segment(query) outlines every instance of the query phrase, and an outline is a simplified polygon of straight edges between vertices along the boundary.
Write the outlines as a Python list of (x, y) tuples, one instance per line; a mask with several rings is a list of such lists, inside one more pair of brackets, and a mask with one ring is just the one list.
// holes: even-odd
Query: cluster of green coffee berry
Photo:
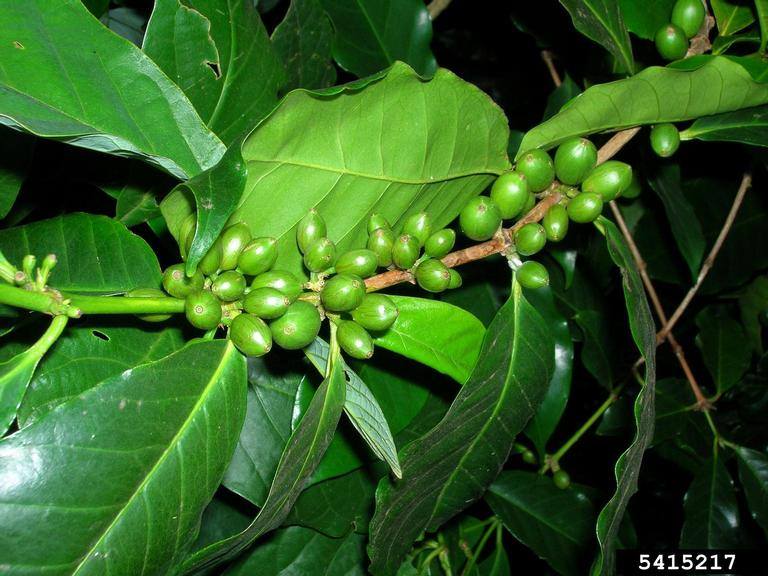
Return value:
[(670, 61), (684, 58), (689, 48), (689, 40), (696, 35), (704, 23), (706, 13), (702, 0), (677, 0), (674, 5), (671, 16), (671, 21), (660, 28), (655, 35), (655, 45), (660, 55), (665, 59)]

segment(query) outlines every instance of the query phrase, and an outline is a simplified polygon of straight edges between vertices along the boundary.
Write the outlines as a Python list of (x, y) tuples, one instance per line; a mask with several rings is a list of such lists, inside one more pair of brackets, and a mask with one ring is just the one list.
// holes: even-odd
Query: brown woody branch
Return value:
[(548, 50), (542, 50), (541, 55), (542, 59), (547, 67), (554, 85), (556, 88), (561, 86), (562, 80), (554, 64), (554, 57), (552, 52)]
[(432, 0), (427, 6), (427, 10), (429, 13), (432, 20), (435, 20), (450, 4), (452, 0)]

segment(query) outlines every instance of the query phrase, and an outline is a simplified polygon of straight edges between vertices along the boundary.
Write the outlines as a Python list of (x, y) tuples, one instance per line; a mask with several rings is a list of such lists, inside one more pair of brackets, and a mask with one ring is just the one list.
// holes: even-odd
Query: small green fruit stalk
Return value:
[(204, 290), (191, 293), (185, 298), (185, 311), (186, 317), (190, 324), (199, 329), (206, 330), (210, 330), (217, 327), (221, 320), (222, 314), (221, 303), (211, 292)]
[(229, 330), (229, 338), (232, 342), (244, 355), (252, 357), (260, 357), (271, 351), (273, 340), (271, 331), (264, 321), (252, 314), (244, 313), (235, 317), (232, 321)]
[(419, 256), (420, 248), (418, 240), (414, 237), (408, 234), (403, 234), (396, 239), (392, 248), (392, 261), (396, 267), (405, 270), (410, 269), (415, 263)]
[(498, 206), (501, 216), (504, 220), (515, 218), (522, 214), (529, 201), (532, 196), (527, 179), (524, 174), (516, 171), (510, 171), (504, 173), (498, 177), (492, 186), (490, 194), (491, 199)]
[(448, 289), (451, 279), (450, 270), (438, 259), (427, 259), (420, 263), (416, 269), (415, 274), (415, 278), (419, 286), (423, 289), (429, 292), (436, 293), (442, 292)]
[(229, 302), (237, 300), (242, 296), (247, 285), (245, 278), (242, 274), (234, 270), (229, 270), (220, 274), (212, 283), (211, 290), (216, 297), (225, 302)]
[(456, 233), (451, 229), (445, 228), (430, 235), (425, 244), (424, 249), (425, 253), (430, 257), (435, 258), (442, 258), (448, 254), (454, 247), (456, 238)]
[(517, 163), (516, 170), (525, 176), (532, 192), (539, 192), (544, 190), (550, 186), (553, 182), (555, 177), (555, 168), (552, 160), (547, 152), (539, 149), (533, 149), (523, 154)]
[(251, 276), (256, 276), (270, 270), (274, 265), (278, 256), (277, 243), (276, 239), (271, 237), (260, 237), (250, 241), (239, 255), (237, 267), (242, 273)]
[(377, 263), (379, 267), (389, 267), (393, 262), (393, 247), (395, 243), (395, 236), (393, 231), (388, 228), (377, 228), (371, 232), (367, 244), (367, 248), (376, 254), (378, 261)]
[(306, 248), (303, 261), (306, 268), (311, 272), (320, 273), (332, 267), (336, 260), (336, 248), (334, 243), (327, 238), (320, 238), (311, 242)]
[(469, 238), (476, 241), (484, 241), (492, 238), (501, 225), (502, 217), (499, 208), (493, 200), (488, 197), (482, 196), (478, 196), (469, 200), (459, 215), (460, 226), (463, 233)]
[(672, 156), (678, 150), (680, 143), (680, 137), (678, 129), (674, 125), (669, 123), (654, 125), (650, 132), (650, 141), (653, 151), (659, 156), (664, 158)]
[[(162, 298), (167, 297), (166, 293), (161, 290), (153, 288), (136, 288), (126, 293), (125, 296), (132, 298)], [(145, 315), (137, 315), (137, 318), (149, 322), (164, 322), (171, 318), (172, 315), (168, 314), (149, 314)]]
[(291, 303), (290, 299), (278, 290), (271, 287), (263, 287), (261, 288), (253, 289), (247, 294), (243, 300), (243, 307), (246, 312), (257, 316), (263, 319), (276, 319), (283, 315), (287, 310)]
[(392, 326), (398, 317), (398, 310), (396, 305), (392, 299), (385, 295), (381, 294), (372, 293), (366, 295), (360, 305), (351, 312), (352, 319), (367, 330), (376, 331), (382, 331), (386, 330)]
[(424, 245), (431, 234), (431, 222), (429, 216), (423, 212), (419, 212), (408, 217), (404, 223), (402, 232), (415, 238), (419, 243), (420, 248)]
[(342, 320), (338, 322), (336, 335), (340, 347), (350, 356), (357, 359), (368, 359), (374, 354), (374, 343), (372, 338), (365, 328), (356, 322), (348, 320)]
[(597, 161), (597, 150), (594, 144), (590, 141), (584, 138), (573, 138), (560, 145), (556, 151), (554, 163), (557, 179), (562, 183), (570, 185), (576, 185), (582, 182), (587, 175), (591, 172), (596, 165)]
[(335, 269), (337, 273), (352, 274), (364, 278), (374, 275), (378, 266), (378, 255), (373, 251), (369, 249), (360, 249), (347, 252), (341, 255), (336, 262)]
[(297, 226), (296, 236), (299, 249), (304, 255), (309, 247), (315, 241), (327, 236), (327, 229), (325, 221), (319, 214), (316, 209), (312, 208), (304, 217)]
[(222, 247), (222, 253), (220, 265), (220, 270), (232, 270), (236, 268), (238, 264), (239, 256), (245, 247), (251, 240), (251, 236), (250, 229), (243, 223), (238, 223), (226, 228), (222, 233), (219, 239)]
[(205, 280), (201, 272), (198, 270), (191, 276), (186, 276), (185, 271), (185, 265), (180, 263), (171, 266), (166, 269), (163, 275), (163, 287), (167, 293), (176, 298), (186, 298), (189, 294), (202, 290)]
[(287, 297), (291, 302), (295, 301), (302, 292), (302, 284), (296, 276), (289, 271), (281, 270), (271, 270), (255, 277), (251, 284), (251, 289), (254, 290), (267, 287), (275, 289)]
[(290, 305), (283, 315), (270, 323), (269, 327), (274, 341), (281, 347), (288, 350), (296, 350), (304, 348), (314, 341), (321, 327), (321, 317), (316, 307), (308, 302), (299, 300)]
[(593, 169), (582, 184), (581, 188), (582, 192), (595, 193), (600, 194), (604, 202), (613, 200), (622, 194), (630, 185), (632, 181), (632, 170), (631, 166), (623, 162), (610, 160)]
[(337, 274), (325, 282), (320, 294), (320, 298), (323, 305), (326, 309), (332, 312), (346, 312), (351, 311), (360, 306), (366, 295), (366, 289), (364, 281), (360, 277), (350, 274)]

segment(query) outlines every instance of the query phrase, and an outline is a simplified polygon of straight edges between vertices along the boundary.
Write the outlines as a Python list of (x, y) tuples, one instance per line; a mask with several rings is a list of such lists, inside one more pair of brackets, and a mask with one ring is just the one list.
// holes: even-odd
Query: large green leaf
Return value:
[(768, 532), (768, 456), (764, 453), (744, 447), (737, 447), (735, 450), (738, 457), (739, 475), (749, 507), (751, 515), (767, 534)]
[(376, 345), (417, 361), (449, 376), (460, 383), (466, 382), (470, 375), (478, 357), (485, 332), (483, 325), (476, 317), (456, 306), (435, 300), (411, 297), (391, 296), (398, 308), (398, 318), (391, 328), (375, 338)]
[(0, 123), (24, 131), (104, 152), (146, 160), (181, 178), (190, 177), (215, 164), (224, 151), (222, 144), (204, 125), (182, 92), (137, 48), (103, 27), (78, 0), (63, 0), (54, 4), (43, 0), (31, 0), (23, 3), (9, 1), (3, 2), (3, 25), (0, 29), (0, 59), (4, 63), (0, 73)]
[(377, 72), (399, 60), (405, 62), (422, 75), (432, 75), (437, 66), (429, 46), (432, 36), (431, 20), (424, 3), (419, 0), (358, 0), (351, 2), (344, 0), (321, 0), (323, 7), (331, 19), (335, 30), (333, 53), (335, 59), (341, 67), (360, 77)]
[(531, 472), (517, 471), (508, 471), (502, 473), (489, 489), (485, 499), (507, 528), (519, 541), (549, 563), (558, 573), (567, 576), (580, 576), (586, 573), (585, 554), (592, 538), (596, 513), (590, 499), (575, 485), (563, 491), (556, 487), (551, 478)]
[(613, 55), (622, 70), (631, 74), (634, 70), (634, 61), (630, 39), (622, 18), (622, 14), (617, 0), (559, 0), (570, 14), (575, 27), (584, 35), (601, 45)]
[(279, 57), (273, 50), (254, 3), (249, 0), (158, 0), (155, 5), (143, 42), (143, 50), (186, 94), (206, 124), (228, 146), (240, 138), (273, 108), (277, 102), (278, 91), (285, 81), (285, 72)]
[(751, 350), (761, 355), (763, 351), (762, 338), (762, 325), (760, 319), (762, 312), (768, 308), (768, 276), (764, 275), (756, 278), (745, 288), (740, 296), (738, 301), (741, 323), (743, 328), (746, 333), (749, 344)]
[(639, 352), (645, 361), (645, 371), (643, 384), (634, 404), (635, 435), (630, 445), (615, 464), (616, 490), (614, 494), (599, 514), (596, 528), (601, 551), (596, 563), (594, 573), (602, 575), (612, 574), (615, 566), (615, 552), (620, 528), (628, 502), (637, 489), (637, 483), (643, 455), (653, 438), (654, 414), (656, 331), (640, 277), (629, 250), (620, 233), (613, 223), (601, 217), (598, 226), (605, 235), (611, 258), (621, 271), (623, 289), (632, 337)]
[(727, 469), (716, 452), (701, 469), (694, 479), (684, 498), (685, 521), (683, 525), (680, 542), (680, 548), (705, 549), (739, 548), (741, 540), (740, 523), (738, 505), (732, 479)]
[(745, 28), (754, 22), (755, 20), (752, 10), (748, 3), (740, 2), (737, 0), (710, 0), (711, 5), (717, 25), (719, 35), (724, 36), (729, 36)]
[[(277, 266), (305, 275), (295, 236), (295, 225), (314, 206), (328, 223), (328, 237), (336, 243), (340, 252), (366, 245), (367, 221), (372, 212), (379, 212), (395, 225), (411, 214), (425, 209), (437, 228), (452, 221), (468, 199), (482, 190), (494, 177), (508, 166), (506, 151), (508, 129), (502, 111), (483, 93), (443, 69), (429, 82), (423, 80), (404, 64), (395, 64), (386, 74), (317, 94), (297, 89), (285, 97), (280, 106), (249, 135), (242, 148), (248, 171), (245, 189), (232, 219), (244, 221), (256, 236), (273, 236), (279, 240)], [(162, 211), (168, 220), (181, 221), (191, 208), (182, 194), (174, 193), (163, 202)], [(403, 123), (402, 110), (408, 110), (408, 121)]]
[(730, 317), (723, 308), (708, 307), (697, 315), (696, 321), (699, 331), (697, 342), (701, 350), (704, 361), (716, 386), (718, 394), (724, 393), (737, 384), (750, 366), (752, 353), (751, 349), (744, 345), (746, 336), (740, 323)]
[(552, 338), (546, 323), (524, 297), (520, 286), (515, 283), (509, 300), (501, 309), (487, 330), (478, 362), (469, 380), (462, 388), (444, 418), (428, 433), (406, 447), (401, 454), (403, 478), (396, 482), (383, 481), (377, 492), (377, 507), (370, 529), (371, 572), (377, 576), (394, 574), (413, 542), (425, 529), (434, 530), (479, 497), (495, 478), (506, 460), (515, 437), (533, 415), (546, 392), (553, 368), (554, 355)]
[(687, 140), (696, 139), (704, 141), (720, 141), (737, 142), (757, 146), (768, 147), (768, 105), (759, 106), (697, 119), (689, 128), (680, 133), (681, 140)]
[(25, 135), (19, 134), (5, 128), (0, 128), (0, 219), (4, 218), (12, 208), (26, 176), (32, 157), (34, 146), (34, 139)]
[(9, 261), (20, 267), (24, 255), (33, 254), (40, 260), (48, 254), (56, 254), (57, 262), (49, 282), (58, 290), (86, 293), (122, 293), (137, 287), (157, 287), (160, 282), (160, 268), (155, 254), (144, 240), (131, 232), (122, 224), (107, 217), (77, 213), (62, 216), (0, 231), (0, 249)]
[(218, 485), (236, 441), (245, 409), (245, 364), (242, 356), (227, 342), (219, 341), (193, 344), (159, 361), (146, 364), (105, 380), (0, 443), (0, 473), (6, 480), (0, 484), (0, 545), (6, 574), (29, 574), (32, 570), (55, 574), (104, 574), (134, 566), (147, 573), (164, 573), (181, 560), (195, 538), (201, 513)]
[(622, 18), (628, 30), (641, 38), (648, 40), (653, 40), (657, 31), (668, 23), (676, 0), (618, 0)]
[(518, 156), (527, 150), (540, 147), (550, 148), (571, 137), (647, 124), (682, 121), (764, 104), (768, 101), (768, 85), (756, 82), (742, 66), (724, 57), (701, 57), (695, 69), (685, 70), (672, 68), (650, 67), (630, 78), (609, 83), (596, 85), (588, 89), (557, 115), (529, 131), (524, 138)]

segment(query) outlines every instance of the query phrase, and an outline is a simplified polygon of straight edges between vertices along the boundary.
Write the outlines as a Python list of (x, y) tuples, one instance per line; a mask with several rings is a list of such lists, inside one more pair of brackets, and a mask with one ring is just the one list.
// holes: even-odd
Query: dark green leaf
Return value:
[(197, 539), (191, 549), (196, 550), (235, 534), (244, 529), (250, 522), (250, 516), (243, 511), (242, 503), (224, 492), (225, 499), (218, 492), (207, 506), (202, 514), (200, 529)]
[(0, 219), (4, 218), (11, 210), (26, 176), (32, 157), (34, 142), (33, 138), (17, 133), (5, 128), (0, 128)]
[(141, 47), (148, 18), (146, 13), (136, 8), (125, 6), (120, 6), (111, 9), (100, 18), (101, 22), (114, 33), (124, 38), (138, 47)]
[(377, 491), (377, 509), (371, 524), (370, 552), (372, 561), (371, 573), (378, 575), (393, 574), (403, 560), (412, 543), (424, 529), (434, 530), (479, 497), (496, 476), (506, 460), (515, 437), (534, 413), (545, 394), (553, 368), (553, 342), (545, 321), (525, 299), (519, 286), (514, 284), (511, 298), (501, 309), (488, 329), (477, 364), (469, 380), (460, 391), (443, 420), (428, 433), (406, 447), (401, 454), (403, 477), (400, 481), (383, 483)]
[(708, 457), (711, 452), (711, 432), (703, 414), (699, 411), (695, 411), (695, 398), (686, 379), (667, 378), (658, 381), (656, 387), (656, 413), (653, 446), (661, 455), (681, 467), (695, 473)]
[(601, 45), (613, 55), (622, 71), (633, 73), (635, 65), (629, 35), (623, 21), (617, 0), (559, 0), (570, 14), (576, 29), (589, 38)]
[(580, 576), (586, 573), (585, 554), (592, 539), (596, 512), (589, 498), (575, 485), (563, 491), (556, 487), (550, 477), (531, 472), (509, 471), (502, 473), (489, 489), (485, 499), (514, 537), (546, 561), (560, 574), (567, 576)]
[(47, 254), (55, 254), (58, 260), (51, 276), (51, 285), (60, 290), (85, 293), (122, 293), (137, 287), (157, 287), (160, 282), (160, 269), (155, 254), (145, 241), (132, 233), (122, 224), (107, 217), (75, 213), (0, 231), (0, 249), (11, 262), (20, 267), (24, 255), (33, 254), (41, 261)]
[(759, 276), (752, 281), (744, 290), (738, 300), (741, 322), (747, 336), (752, 351), (762, 354), (762, 326), (758, 317), (766, 310), (768, 310), (768, 276)]
[(218, 485), (239, 433), (245, 406), (245, 365), (242, 355), (224, 341), (196, 343), (160, 361), (145, 364), (108, 379), (65, 404), (0, 443), (0, 473), (10, 481), (0, 482), (0, 543), (6, 572), (50, 571), (104, 574), (129, 566), (142, 566), (147, 573), (164, 573), (180, 561), (195, 538), (201, 513)]
[(408, 64), (421, 75), (430, 75), (435, 72), (437, 65), (429, 46), (432, 36), (432, 25), (425, 4), (419, 0), (358, 0), (354, 3), (343, 0), (320, 0), (332, 22), (335, 32), (333, 51), (334, 58), (342, 68), (360, 77), (380, 71), (397, 61), (402, 61)]
[(552, 92), (548, 98), (546, 107), (543, 116), (543, 120), (547, 120), (559, 112), (565, 105), (582, 92), (581, 88), (572, 80), (570, 76), (566, 74), (561, 84)]
[(668, 23), (676, 0), (618, 0), (622, 18), (628, 30), (641, 38), (648, 40), (653, 40), (658, 29)]
[(768, 107), (766, 105), (702, 118), (697, 120), (688, 128), (680, 133), (681, 139), (686, 140), (696, 139), (706, 141), (720, 141), (737, 142), (757, 146), (768, 147)]
[(744, 447), (737, 447), (735, 450), (738, 457), (739, 469), (739, 475), (751, 514), (757, 523), (768, 533), (768, 456), (764, 453)]
[(610, 324), (600, 311), (584, 309), (578, 312), (573, 318), (583, 333), (584, 345), (581, 354), (581, 359), (584, 366), (604, 388), (611, 388), (616, 379), (616, 343), (611, 333)]
[(748, 347), (744, 346), (745, 334), (740, 324), (729, 316), (723, 308), (708, 307), (696, 316), (696, 323), (699, 329), (697, 343), (700, 348), (705, 363), (716, 385), (718, 394), (723, 394), (739, 382), (750, 365), (752, 353)]
[(751, 8), (747, 3), (743, 3), (736, 0), (710, 0), (711, 5), (717, 25), (718, 33), (722, 36), (729, 36), (745, 28), (755, 21)]
[(755, 0), (754, 3), (760, 28), (760, 45), (758, 51), (759, 54), (764, 54), (766, 50), (766, 46), (768, 43), (768, 2), (765, 0)]
[(741, 44), (759, 44), (761, 39), (759, 31), (750, 29), (741, 34), (729, 36), (718, 36), (712, 43), (712, 54), (717, 55), (724, 54), (733, 46)]
[(510, 576), (511, 572), (510, 564), (508, 556), (501, 542), (498, 541), (490, 557), (481, 562), (478, 566), (480, 576)]
[(160, 213), (157, 198), (162, 197), (176, 182), (148, 166), (137, 163), (127, 168), (123, 163), (114, 165), (120, 178), (115, 178), (115, 173), (110, 168), (110, 164), (104, 163), (113, 178), (107, 179), (96, 178), (96, 185), (117, 201), (115, 209), (115, 217), (128, 227), (132, 227), (159, 217)]
[(4, 61), (0, 79), (0, 123), (27, 132), (103, 152), (136, 157), (157, 165), (179, 178), (190, 177), (215, 164), (224, 151), (221, 142), (205, 128), (199, 117), (179, 89), (137, 48), (107, 30), (89, 13), (79, 0), (64, 0), (55, 4), (40, 0), (21, 3), (10, 2), (3, 11), (3, 25), (0, 29), (0, 60)]
[(83, 0), (83, 3), (94, 16), (98, 18), (105, 12), (106, 12), (109, 5), (109, 0)]

